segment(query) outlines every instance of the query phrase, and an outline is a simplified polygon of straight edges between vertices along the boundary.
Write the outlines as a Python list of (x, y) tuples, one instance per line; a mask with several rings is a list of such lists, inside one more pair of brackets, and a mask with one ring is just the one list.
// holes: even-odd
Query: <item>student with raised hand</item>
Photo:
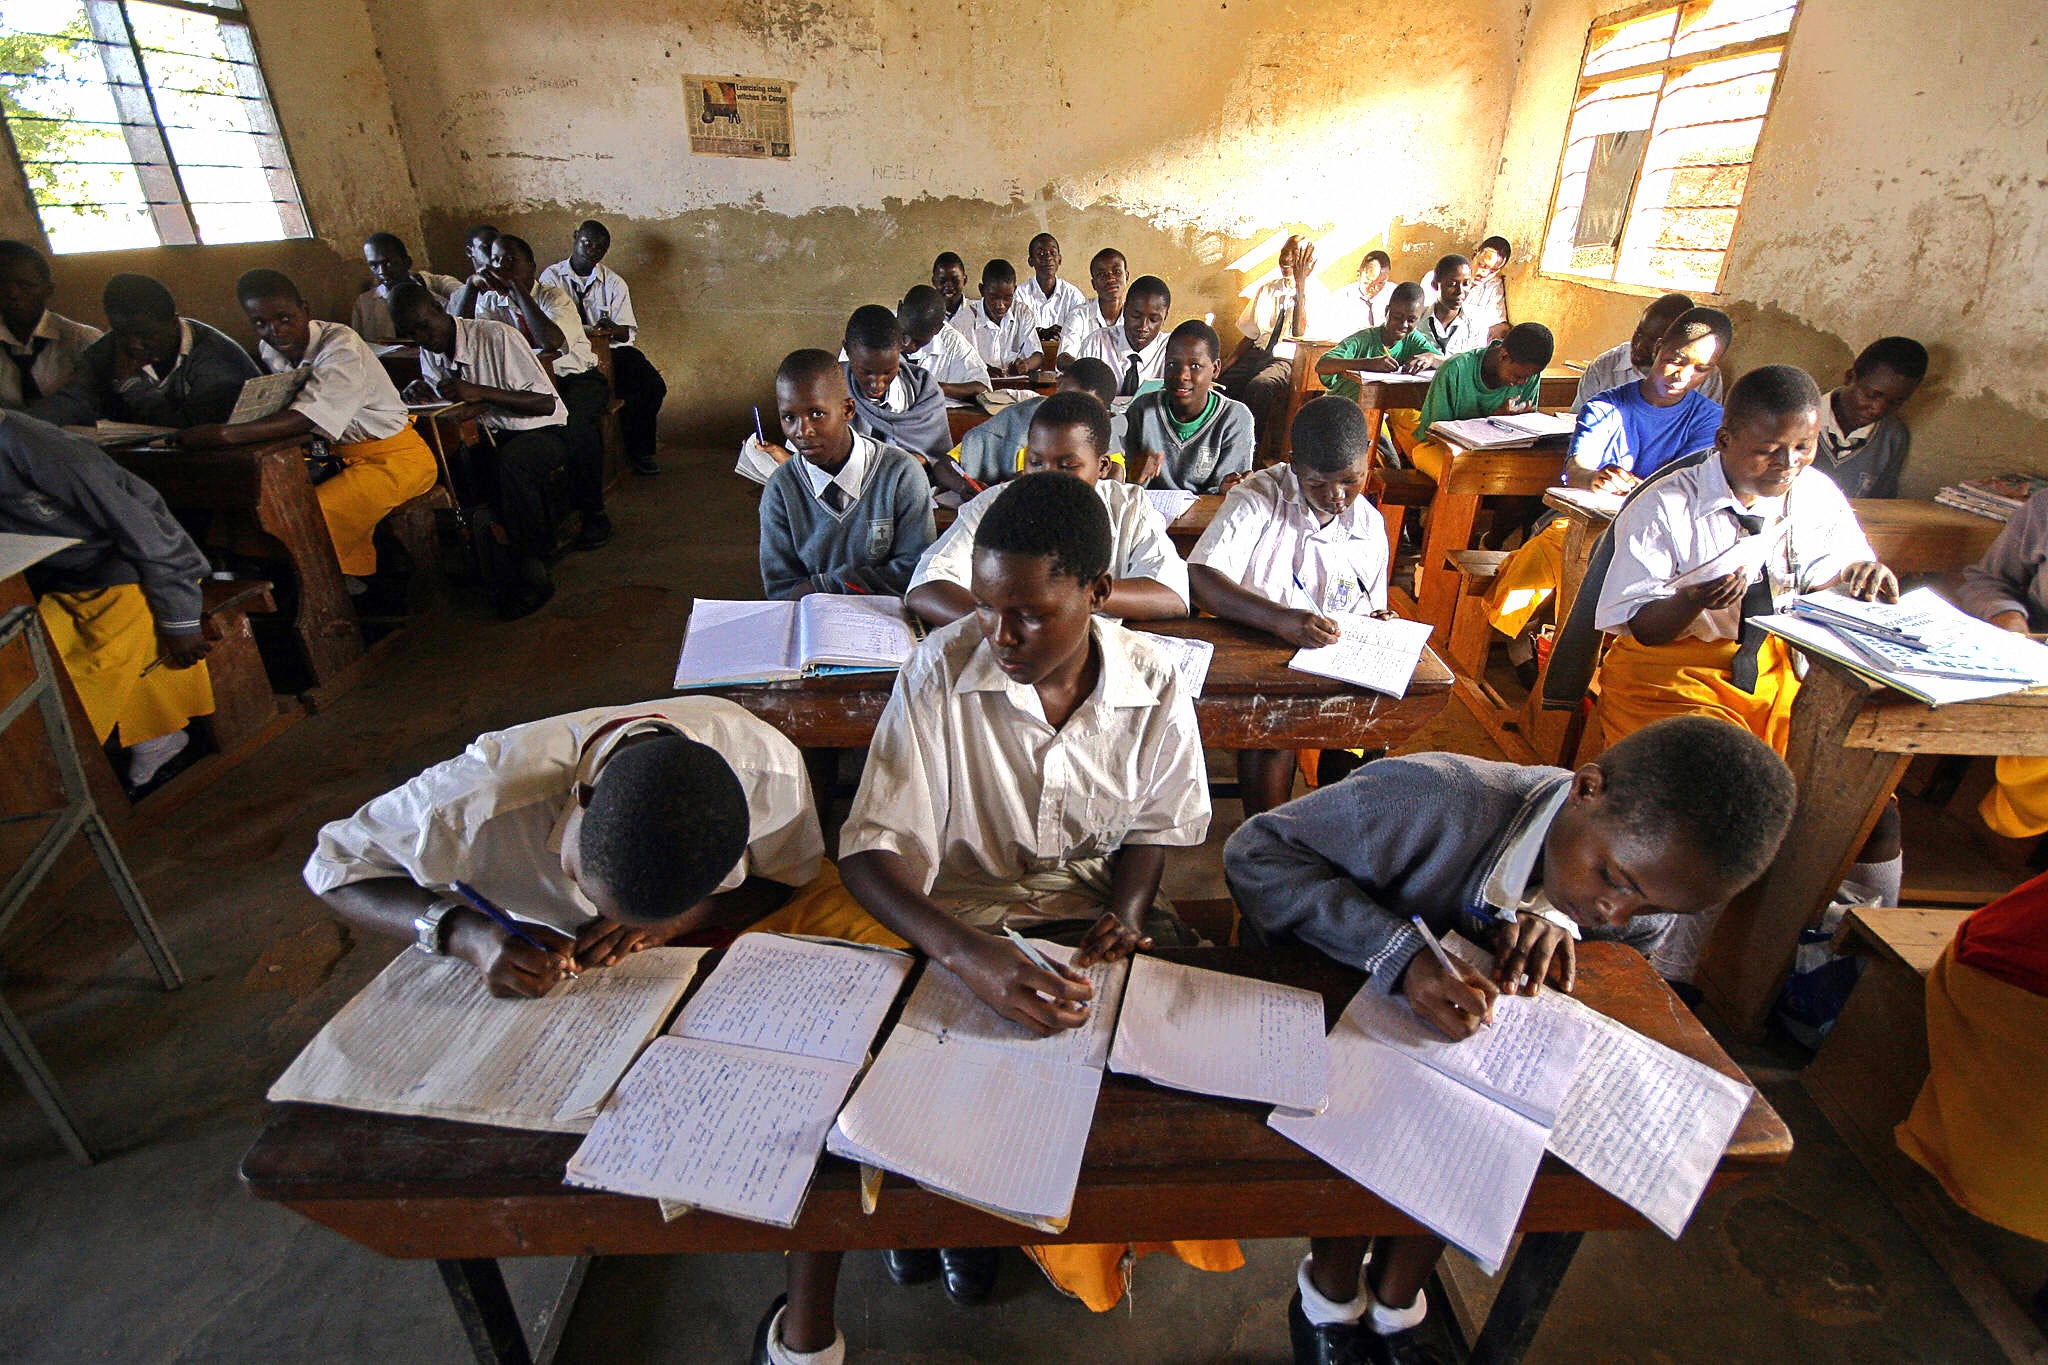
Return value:
[[(1232, 488), (1188, 559), (1194, 604), (1213, 615), (1261, 630), (1301, 649), (1334, 644), (1339, 637), (1335, 613), (1370, 614), (1387, 609), (1387, 535), (1378, 511), (1362, 495), (1371, 473), (1371, 445), (1364, 415), (1352, 400), (1326, 395), (1305, 403), (1292, 424), (1289, 462), (1256, 471)], [(1296, 763), (1294, 750), (1241, 751), (1237, 757), (1239, 787), (1247, 815), (1278, 806), (1291, 795)]]
[[(1770, 749), (1735, 727), (1696, 717), (1661, 721), (1632, 735), (1573, 772), (1437, 752), (1383, 759), (1244, 823), (1225, 844), (1225, 872), (1234, 900), (1265, 942), (1297, 941), (1368, 974), (1365, 990), (1405, 996), (1419, 1017), (1453, 1040), (1469, 1039), (1490, 1016), (1497, 995), (1575, 989), (1575, 941), (1590, 938), (1628, 942), (1657, 964), (1662, 944), (1683, 917), (1713, 913), (1764, 872), (1789, 826), (1797, 795), (1790, 772)], [(1435, 1359), (1417, 1337), (1427, 1310), (1422, 1291), (1445, 1246), (1432, 1235), (1312, 1239), (1287, 1311), (1297, 1365)], [(1455, 960), (1446, 973), (1409, 920), (1417, 915), (1438, 936), (1455, 929), (1497, 955), (1491, 977)]]
[(660, 473), (656, 459), (658, 416), (668, 392), (665, 380), (637, 345), (639, 330), (629, 287), (620, 275), (604, 263), (612, 244), (609, 230), (598, 220), (586, 220), (573, 232), (570, 255), (540, 272), (538, 282), (569, 295), (585, 333), (603, 337), (609, 349), (612, 385), (621, 403), (619, 415), (621, 440), (628, 464), (640, 475)]
[(1194, 318), (1175, 327), (1164, 350), (1162, 388), (1138, 396), (1127, 409), (1130, 480), (1138, 486), (1206, 493), (1226, 492), (1250, 472), (1255, 439), (1254, 419), (1249, 407), (1217, 390), (1220, 338), (1209, 324)]
[[(1695, 306), (1690, 296), (1672, 292), (1652, 301), (1644, 310), (1629, 340), (1602, 353), (1587, 365), (1578, 385), (1572, 408), (1574, 413), (1581, 411), (1593, 398), (1643, 378), (1655, 362), (1658, 345), (1674, 321)], [(1704, 395), (1719, 404), (1726, 388), (1719, 367), (1699, 385)]]
[(398, 338), (388, 305), (391, 292), (408, 281), (419, 284), (445, 303), (461, 289), (463, 281), (454, 277), (417, 270), (403, 240), (388, 231), (373, 232), (363, 241), (362, 254), (373, 279), (372, 287), (361, 292), (354, 303), (349, 326), (366, 341), (380, 344), (396, 342)]
[[(904, 666), (874, 736), (859, 791), (841, 835), (840, 872), (872, 923), (841, 935), (861, 941), (906, 942), (958, 976), (987, 1006), (1033, 1032), (1048, 1035), (1083, 1024), (1092, 988), (1077, 970), (1040, 970), (999, 933), (1005, 926), (1080, 948), (1075, 966), (1121, 959), (1149, 948), (1199, 942), (1159, 893), (1168, 850), (1200, 845), (1211, 815), (1194, 706), (1168, 656), (1144, 636), (1098, 619), (1113, 592), (1111, 527), (1104, 506), (1080, 479), (1034, 472), (995, 491), (972, 541), (971, 615), (929, 635)], [(787, 1300), (771, 1306), (756, 1337), (755, 1361), (839, 1362), (845, 1350), (833, 1313), (838, 1253), (792, 1255)], [(943, 1271), (949, 1296), (968, 1304), (987, 1298), (997, 1268), (993, 1250), (947, 1249), (934, 1267), (929, 1253), (890, 1253), (891, 1272), (912, 1283)], [(1129, 1248), (1046, 1248), (1035, 1256), (1062, 1287), (1095, 1303)], [(1200, 1264), (1235, 1265), (1230, 1244), (1176, 1244)], [(784, 913), (761, 928), (806, 933), (805, 916)]]
[[(482, 734), (461, 753), (323, 827), (302, 875), (307, 885), (344, 922), (371, 935), (402, 940), (424, 955), (465, 959), (497, 997), (542, 997), (568, 976), (616, 964), (635, 952), (689, 937), (724, 939), (789, 902), (793, 892), (837, 889), (837, 877), (822, 864), (823, 844), (802, 755), (782, 734), (729, 701), (707, 697), (664, 697), (632, 705), (591, 708)], [(524, 941), (471, 900), (471, 894), (518, 920)]]
[[(1431, 436), (1434, 423), (1532, 411), (1539, 404), (1541, 372), (1554, 355), (1554, 339), (1547, 326), (1526, 322), (1511, 329), (1505, 338), (1484, 344), (1482, 349), (1452, 354), (1436, 369), (1412, 428), (1414, 444), (1406, 452), (1412, 466), (1440, 482), (1451, 454), (1449, 446)], [(1404, 435), (1393, 422), (1398, 443)]]
[[(1037, 395), (999, 409), (991, 418), (969, 430), (950, 454), (968, 478), (986, 488), (1015, 477), (1025, 470), (1030, 424), (1044, 398)], [(1107, 365), (1099, 360), (1083, 359), (1072, 364), (1058, 379), (1056, 392), (1092, 393), (1107, 411), (1116, 397), (1116, 382)], [(1112, 415), (1108, 457), (1112, 465), (1111, 477), (1120, 478), (1124, 476), (1126, 416)]]
[(0, 409), (24, 410), (48, 394), (60, 392), (80, 369), (85, 350), (102, 336), (100, 329), (53, 312), (48, 306), (54, 291), (54, 278), (49, 262), (33, 246), (17, 240), (0, 240)]
[(1019, 283), (1016, 301), (1031, 323), (1041, 347), (1056, 356), (1062, 343), (1061, 325), (1066, 316), (1086, 301), (1079, 289), (1058, 275), (1063, 259), (1059, 242), (1050, 232), (1042, 232), (1032, 237), (1027, 248), (1027, 263), (1031, 273)]
[[(1165, 524), (1140, 487), (1109, 478), (1111, 426), (1108, 412), (1093, 394), (1063, 391), (1046, 399), (1035, 411), (1029, 429), (1025, 473), (1065, 473), (1090, 486), (1107, 513), (1112, 535), (1109, 592), (1101, 611), (1116, 618), (1137, 620), (1178, 618), (1187, 615), (1190, 598), (1186, 565), (1170, 541)], [(956, 520), (920, 560), (905, 598), (906, 606), (929, 625), (941, 627), (976, 611), (972, 580), (977, 528), (1008, 484), (988, 489), (960, 508)]]
[(852, 428), (854, 406), (838, 362), (827, 351), (796, 350), (784, 359), (775, 378), (780, 429), (796, 458), (783, 461), (765, 485), (759, 511), (759, 556), (765, 597), (795, 600), (815, 592), (901, 595), (934, 533), (930, 488), (921, 462), (908, 452), (875, 441)]
[(69, 675), (98, 743), (116, 738), (127, 755), (126, 784), (132, 792), (148, 786), (188, 744), (188, 721), (214, 712), (214, 697), (204, 660), (210, 648), (201, 631), (202, 581), (210, 571), (207, 559), (148, 483), (118, 466), (94, 443), (17, 412), (0, 413), (0, 532), (75, 540), (24, 571), (49, 640)]
[(1260, 437), (1271, 422), (1284, 419), (1299, 339), (1320, 335), (1314, 328), (1328, 322), (1327, 293), (1315, 282), (1316, 254), (1314, 242), (1304, 236), (1290, 234), (1280, 249), (1276, 276), (1259, 287), (1248, 300), (1236, 323), (1241, 340), (1222, 364), (1218, 383), (1251, 411)]
[(1845, 374), (1843, 384), (1825, 395), (1821, 411), (1822, 423), (1816, 467), (1833, 480), (1847, 498), (1896, 498), (1900, 474), (1910, 452), (1910, 431), (1897, 413), (1923, 382), (1929, 362), (1925, 346), (1909, 337), (1884, 337), (1865, 348)]
[(1128, 264), (1122, 253), (1114, 248), (1103, 248), (1091, 259), (1090, 278), (1096, 297), (1070, 310), (1063, 319), (1056, 359), (1056, 367), (1065, 371), (1079, 356), (1083, 345), (1095, 332), (1120, 323), (1128, 279)]
[(907, 292), (896, 313), (904, 334), (904, 359), (926, 371), (938, 385), (949, 406), (971, 406), (976, 395), (992, 391), (990, 370), (969, 340), (945, 324), (944, 299), (932, 286), (918, 285)]
[(59, 426), (91, 426), (101, 419), (180, 428), (224, 421), (232, 412), (245, 381), (262, 373), (241, 345), (206, 323), (179, 315), (171, 292), (154, 278), (124, 272), (111, 277), (102, 294), (110, 331), (86, 347), (68, 384), (27, 407), (30, 414)]
[[(2008, 631), (2021, 634), (2048, 632), (2048, 491), (2037, 492), (2006, 525), (1978, 563), (1965, 570), (1956, 603), (1965, 610)], [(2022, 840), (2048, 832), (2048, 758), (2004, 755), (1996, 763), (1997, 783), (1980, 802), (1979, 813), (1993, 833)]]
[(940, 253), (934, 260), (931, 273), (931, 286), (939, 292), (944, 302), (946, 323), (972, 342), (971, 316), (966, 310), (965, 292), (967, 275), (964, 261), (956, 252), (946, 251)]
[(1118, 396), (1134, 397), (1144, 383), (1162, 380), (1166, 342), (1166, 324), (1171, 312), (1171, 292), (1165, 281), (1149, 274), (1134, 281), (1127, 290), (1122, 318), (1116, 326), (1102, 328), (1087, 339), (1078, 355), (1105, 361), (1118, 376)]
[(1007, 261), (996, 257), (985, 263), (978, 287), (978, 297), (964, 304), (955, 327), (966, 335), (992, 374), (1030, 373), (1038, 367), (1041, 348), (1029, 313), (1015, 307), (1017, 282), (1015, 268)]
[(314, 487), (343, 574), (358, 581), (376, 573), (373, 530), (393, 510), (434, 487), (439, 475), (433, 452), (414, 428), (412, 416), (370, 345), (349, 327), (312, 318), (299, 288), (279, 271), (260, 269), (247, 272), (237, 282), (237, 296), (258, 337), (262, 362), (273, 374), (305, 368), (306, 382), (286, 408), (269, 417), (244, 423), (197, 426), (181, 432), (176, 440), (183, 449), (204, 449), (317, 436), (329, 442), (342, 470)]
[(1416, 326), (1424, 308), (1422, 287), (1412, 282), (1389, 288), (1383, 321), (1349, 334), (1318, 361), (1317, 371), (1327, 392), (1357, 402), (1362, 394), (1360, 374), (1418, 373), (1434, 368), (1441, 359), (1426, 334)]

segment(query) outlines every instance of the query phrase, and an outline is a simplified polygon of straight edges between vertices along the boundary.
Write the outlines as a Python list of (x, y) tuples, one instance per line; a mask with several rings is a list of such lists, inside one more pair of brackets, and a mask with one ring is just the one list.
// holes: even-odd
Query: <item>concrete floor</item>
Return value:
[[(413, 630), (368, 682), (286, 733), (168, 819), (127, 839), (126, 852), (189, 979), (182, 992), (161, 994), (106, 890), (92, 877), (0, 945), (5, 997), (26, 1019), (104, 1160), (87, 1170), (68, 1161), (11, 1075), (0, 1077), (1, 1358), (28, 1361), (463, 1361), (467, 1354), (431, 1266), (383, 1260), (242, 1192), (234, 1170), (261, 1117), (263, 1090), (317, 1027), (388, 961), (397, 944), (355, 941), (303, 890), (297, 874), (318, 825), (457, 750), (478, 731), (554, 712), (663, 694), (691, 595), (754, 595), (754, 509), (722, 451), (671, 454), (663, 478), (626, 484), (615, 497), (616, 542), (562, 565), (558, 599), (532, 619), (502, 625), (465, 603)], [(1709, 1198), (1679, 1244), (1653, 1232), (1589, 1237), (1529, 1359), (1539, 1362), (1990, 1361), (1991, 1340), (1773, 1056), (1758, 1055), (1756, 1078), (1796, 1131), (1798, 1150), (1784, 1174)], [(1297, 1243), (1248, 1244), (1245, 1271), (1210, 1277), (1156, 1257), (1142, 1264), (1133, 1303), (1097, 1317), (1058, 1297), (1019, 1258), (1007, 1265), (999, 1303), (975, 1312), (953, 1309), (936, 1289), (895, 1290), (871, 1255), (850, 1261), (840, 1302), (854, 1362), (1287, 1360), (1284, 1309)], [(566, 1334), (565, 1361), (739, 1361), (781, 1274), (776, 1256), (596, 1262)], [(1180, 895), (1218, 894), (1217, 848), (1238, 817), (1226, 804), (1209, 846), (1173, 869), (1170, 888)], [(1491, 753), (1480, 729), (1454, 705), (1425, 745)], [(552, 1262), (512, 1266), (515, 1296), (537, 1305), (563, 1267)]]

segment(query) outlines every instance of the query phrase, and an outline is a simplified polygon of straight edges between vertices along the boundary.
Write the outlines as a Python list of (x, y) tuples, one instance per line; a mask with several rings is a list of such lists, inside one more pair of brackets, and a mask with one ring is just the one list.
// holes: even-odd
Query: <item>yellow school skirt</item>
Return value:
[[(1199, 1270), (1224, 1271), (1239, 1269), (1245, 1261), (1236, 1241), (1222, 1240), (1040, 1246), (1024, 1248), (1055, 1287), (1099, 1313), (1114, 1307), (1128, 1288), (1130, 1271), (1137, 1259), (1154, 1252), (1170, 1253)], [(845, 888), (833, 864), (826, 863), (817, 878), (779, 911), (752, 926), (747, 932), (781, 932), (840, 938), (862, 943), (904, 948), (905, 942), (872, 919)]]
[(2009, 838), (2024, 839), (2048, 833), (2048, 757), (2028, 756), (2007, 756), (1996, 759), (1996, 783), (1979, 804), (1980, 815), (1993, 832)]
[(160, 655), (155, 620), (139, 585), (124, 584), (93, 591), (47, 593), (38, 600), (38, 612), (71, 680), (98, 741), (103, 744), (118, 728), (122, 747), (177, 733), (194, 717), (212, 714), (215, 702), (205, 662), (181, 669), (166, 664), (150, 669)]
[(1766, 636), (1758, 654), (1758, 680), (1754, 694), (1736, 688), (1729, 673), (1738, 647), (1736, 641), (1703, 642), (1689, 637), (1658, 646), (1642, 645), (1624, 631), (1606, 653), (1598, 674), (1599, 698), (1593, 712), (1608, 747), (1659, 718), (1694, 714), (1716, 716), (1748, 730), (1783, 755), (1787, 745), (1791, 707), (1799, 686), (1790, 651), (1777, 636)]
[(1926, 980), (1927, 1035), (1930, 1069), (1910, 1116), (1894, 1130), (1898, 1147), (1936, 1177), (1954, 1200), (1980, 1218), (2036, 1240), (2048, 1241), (2048, 1000), (1955, 960), (1952, 942)]
[(1566, 532), (1566, 523), (1554, 521), (1503, 560), (1484, 602), (1492, 628), (1512, 638), (1520, 635), (1534, 615), (1556, 594), (1561, 580)]
[(371, 535), (379, 522), (397, 507), (432, 488), (439, 474), (433, 453), (409, 420), (403, 429), (389, 438), (333, 446), (334, 452), (344, 466), (341, 472), (317, 486), (315, 492), (343, 573), (360, 578), (374, 574), (377, 562)]

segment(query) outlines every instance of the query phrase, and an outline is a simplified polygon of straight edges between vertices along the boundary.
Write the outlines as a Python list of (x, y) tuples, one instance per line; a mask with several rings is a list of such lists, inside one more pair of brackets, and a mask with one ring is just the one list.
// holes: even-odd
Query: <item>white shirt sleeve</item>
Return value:
[(1595, 620), (1596, 629), (1620, 632), (1642, 607), (1673, 596), (1668, 583), (1682, 571), (1671, 519), (1687, 515), (1688, 501), (1682, 490), (1674, 493), (1671, 484), (1685, 484), (1685, 480), (1667, 478), (1655, 489), (1631, 502), (1613, 523), (1613, 557), (1601, 589)]
[(974, 533), (992, 498), (999, 494), (1001, 488), (990, 488), (961, 506), (953, 523), (921, 556), (906, 592), (929, 582), (953, 583), (963, 588), (971, 587), (971, 564)]
[(892, 851), (905, 861), (912, 883), (928, 893), (940, 869), (943, 813), (950, 805), (949, 773), (945, 758), (946, 679), (931, 661), (938, 656), (929, 643), (921, 647), (900, 674), (872, 738), (861, 782), (840, 835), (839, 858), (866, 851)]
[(1205, 840), (1212, 815), (1208, 794), (1207, 772), (1192, 700), (1183, 690), (1176, 675), (1167, 682), (1156, 707), (1151, 708), (1150, 767), (1143, 794), (1124, 835), (1122, 845), (1198, 846)]
[(1269, 501), (1253, 492), (1248, 481), (1237, 486), (1229, 492), (1188, 558), (1187, 563), (1204, 565), (1236, 584), (1243, 586), (1253, 550), (1263, 532), (1272, 522), (1275, 511)]
[(468, 877), (468, 841), (457, 828), (468, 809), (464, 797), (489, 789), (493, 779), (488, 766), (473, 749), (420, 773), (409, 782), (372, 799), (350, 816), (323, 826), (302, 876), (315, 895), (347, 885), (378, 878), (401, 877), (425, 887), (443, 886)]
[(1164, 521), (1139, 489), (1133, 489), (1117, 519), (1114, 529), (1119, 555), (1120, 569), (1116, 576), (1129, 579), (1139, 578), (1157, 581), (1176, 594), (1185, 607), (1191, 599), (1187, 565), (1172, 543)]
[(290, 405), (292, 410), (302, 413), (325, 438), (338, 442), (370, 399), (370, 378), (366, 367), (380, 364), (369, 354), (366, 346), (348, 346), (346, 337), (327, 335), (316, 337), (306, 382)]
[(1790, 541), (1796, 559), (1797, 589), (1802, 592), (1816, 591), (1830, 583), (1853, 563), (1874, 561), (1878, 558), (1838, 485), (1817, 469), (1811, 466), (1800, 474), (1787, 500), (1792, 522)]

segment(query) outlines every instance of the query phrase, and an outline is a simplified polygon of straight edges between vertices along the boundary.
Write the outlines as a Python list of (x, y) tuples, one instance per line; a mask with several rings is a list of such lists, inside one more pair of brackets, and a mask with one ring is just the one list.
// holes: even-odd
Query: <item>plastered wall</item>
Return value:
[[(2035, 0), (1990, 0), (1962, 11), (1936, 0), (1805, 0), (1777, 98), (1758, 151), (1720, 297), (1737, 324), (1732, 371), (1778, 362), (1804, 365), (1827, 389), (1868, 341), (1892, 332), (1917, 336), (1933, 353), (1929, 381), (1905, 411), (1916, 440), (1901, 492), (1920, 497), (1957, 478), (2019, 469), (2048, 474), (2048, 381), (2036, 357), (2048, 332), (2048, 7)], [(1617, 5), (1550, 0), (1533, 8), (1490, 213), (1493, 228), (1534, 249), (1541, 235), (1588, 25)], [(1566, 356), (1582, 360), (1628, 335), (1644, 298), (1539, 276), (1527, 260), (1510, 276), (1516, 315), (1551, 322)]]

